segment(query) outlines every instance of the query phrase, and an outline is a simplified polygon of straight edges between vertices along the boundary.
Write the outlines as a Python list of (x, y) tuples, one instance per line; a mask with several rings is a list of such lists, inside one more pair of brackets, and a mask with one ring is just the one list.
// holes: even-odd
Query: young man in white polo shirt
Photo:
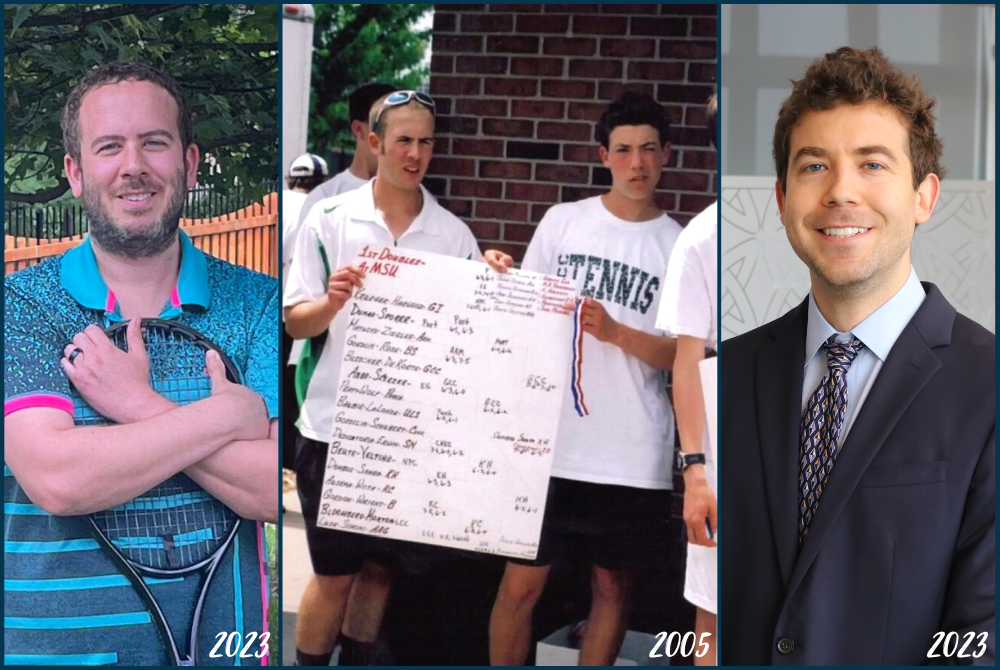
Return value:
[[(377, 177), (370, 183), (337, 199), (335, 208), (314, 208), (306, 218), (297, 243), (284, 300), (287, 331), (295, 338), (325, 337), (335, 318), (364, 280), (364, 271), (351, 264), (365, 245), (389, 245), (471, 259), (481, 258), (478, 244), (466, 225), (438, 204), (420, 183), (432, 157), (434, 138), (434, 102), (429, 96), (410, 91), (392, 93), (372, 108), (369, 147), (378, 160)], [(315, 366), (309, 380), (301, 379), (305, 394), (299, 426), (301, 438), (296, 466), (298, 490), (306, 523), (308, 544), (315, 574), (303, 595), (296, 628), (297, 662), (301, 665), (328, 665), (342, 625), (352, 583), (366, 561), (378, 561), (388, 570), (403, 543), (363, 535), (320, 528), (316, 524), (326, 465), (327, 446), (332, 434), (339, 363), (330, 347), (314, 346)], [(379, 625), (383, 611), (368, 612)]]
[[(391, 85), (379, 83), (371, 83), (359, 87), (349, 96), (348, 103), (350, 127), (355, 139), (354, 155), (350, 166), (327, 180), (327, 166), (323, 160), (323, 181), (300, 196), (289, 196), (287, 191), (283, 194), (282, 211), (282, 237), (284, 252), (283, 279), (287, 284), (288, 266), (296, 245), (297, 238), (306, 217), (315, 205), (328, 199), (359, 188), (374, 177), (378, 166), (377, 157), (371, 153), (368, 143), (370, 110), (374, 104), (394, 90)], [(297, 348), (295, 359), (289, 363), (294, 366), (299, 352)], [(317, 155), (316, 160), (322, 161)]]
[[(717, 556), (715, 531), (717, 527), (717, 461), (711, 446), (705, 412), (699, 363), (717, 349), (718, 327), (716, 316), (717, 295), (718, 243), (717, 203), (714, 203), (687, 224), (673, 250), (667, 272), (656, 326), (677, 339), (677, 350), (673, 370), (673, 393), (680, 443), (677, 465), (685, 480), (684, 517), (687, 526), (688, 546), (684, 597), (697, 607), (695, 625), (696, 642), (694, 665), (716, 666)], [(714, 94), (706, 111), (706, 122), (714, 147), (717, 103)]]
[[(307, 215), (314, 207), (329, 208), (336, 197), (367, 184), (375, 175), (378, 163), (368, 144), (370, 110), (374, 104), (394, 90), (391, 85), (380, 83), (369, 83), (356, 88), (348, 98), (348, 107), (350, 126), (355, 139), (354, 155), (349, 168), (324, 181), (290, 207), (283, 201), (282, 233), (286, 259), (289, 264), (295, 248), (295, 241)], [(373, 644), (378, 632), (370, 626), (367, 612), (383, 610), (388, 593), (388, 579), (380, 574), (377, 566), (371, 563), (359, 576), (353, 585), (341, 643), (341, 661), (351, 662), (356, 655), (366, 657), (375, 653)], [(283, 452), (285, 467), (293, 468), (297, 444), (298, 407), (302, 399), (290, 390), (282, 401), (291, 409), (287, 412), (295, 421), (286, 421), (286, 429), (291, 435)], [(291, 378), (309, 377), (316, 358), (310, 350), (311, 343), (305, 344), (299, 339), (287, 357)], [(303, 357), (308, 368), (303, 376), (298, 364)], [(296, 388), (293, 382), (286, 385), (287, 390)], [(287, 281), (287, 266), (283, 275)]]
[[(550, 488), (537, 560), (508, 562), (490, 622), (490, 660), (493, 665), (523, 664), (529, 651), (532, 613), (554, 561), (582, 557), (592, 565), (592, 604), (580, 652), (580, 665), (612, 665), (626, 632), (627, 596), (640, 545), (669, 517), (674, 425), (663, 372), (672, 366), (675, 342), (654, 329), (662, 278), (681, 226), (658, 208), (653, 195), (670, 152), (667, 111), (648, 96), (628, 92), (607, 108), (597, 127), (601, 161), (612, 172), (612, 190), (601, 196), (551, 207), (540, 222), (522, 263), (524, 269), (570, 278), (583, 297), (582, 324), (584, 333), (581, 386), (586, 401), (579, 403), (567, 392), (557, 437)], [(511, 257), (491, 249), (485, 259), (499, 271), (513, 264)]]

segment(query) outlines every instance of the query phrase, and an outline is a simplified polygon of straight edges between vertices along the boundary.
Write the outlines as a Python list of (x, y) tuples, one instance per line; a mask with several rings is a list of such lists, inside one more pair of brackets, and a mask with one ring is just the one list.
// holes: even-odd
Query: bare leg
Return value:
[[(708, 645), (708, 651), (704, 656), (699, 658), (696, 653), (694, 659), (694, 665), (701, 666), (716, 666), (716, 615), (697, 607), (696, 611), (695, 634), (697, 643), (706, 642)], [(702, 646), (696, 646), (696, 651), (700, 650)], [(709, 633), (709, 635), (702, 637), (702, 633)]]
[(541, 567), (525, 566), (508, 562), (491, 615), (490, 624), (490, 664), (496, 666), (523, 665), (528, 655), (531, 638), (531, 627), (533, 610), (544, 588), (549, 570), (549, 566)]
[(339, 632), (342, 626), (350, 589), (356, 575), (334, 576), (314, 575), (307, 586), (302, 598), (296, 624), (296, 646), (301, 652), (316, 655), (331, 653), (336, 645)]
[(390, 592), (392, 574), (388, 568), (374, 561), (365, 561), (363, 567), (351, 589), (345, 618), (342, 629), (343, 634), (359, 642), (370, 643), (374, 642), (380, 629)]
[(579, 664), (583, 666), (608, 666), (613, 664), (618, 654), (626, 632), (628, 589), (630, 581), (628, 573), (623, 571), (614, 571), (592, 566), (592, 603), (587, 627), (582, 640)]

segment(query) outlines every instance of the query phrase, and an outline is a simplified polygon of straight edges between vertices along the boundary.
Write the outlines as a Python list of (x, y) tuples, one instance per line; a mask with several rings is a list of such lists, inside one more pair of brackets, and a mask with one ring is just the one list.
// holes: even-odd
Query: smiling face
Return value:
[(195, 184), (199, 154), (196, 145), (182, 146), (178, 125), (178, 106), (168, 91), (148, 81), (123, 81), (101, 86), (87, 93), (82, 100), (79, 111), (80, 163), (67, 154), (63, 162), (74, 196), (83, 197), (90, 221), (91, 233), (96, 243), (110, 253), (131, 258), (147, 257), (162, 252), (174, 241), (187, 190)]
[(417, 190), (426, 172), (433, 153), (435, 119), (428, 109), (418, 104), (412, 103), (408, 105), (386, 110), (380, 122), (384, 127), (382, 140), (375, 132), (369, 134), (369, 145), (372, 152), (378, 159), (378, 178), (401, 190)]
[(910, 271), (910, 247), (916, 224), (927, 221), (933, 209), (939, 189), (937, 176), (931, 173), (914, 191), (912, 166), (908, 154), (908, 130), (895, 110), (872, 102), (859, 105), (842, 104), (828, 111), (807, 111), (791, 133), (786, 193), (776, 184), (776, 195), (783, 225), (793, 250), (810, 269), (814, 289), (865, 291), (883, 285), (901, 287)]
[(651, 125), (622, 125), (614, 128), (610, 133), (607, 150), (602, 146), (599, 151), (603, 165), (610, 170), (612, 177), (612, 191), (619, 196), (635, 201), (650, 201), (660, 178), (662, 168), (669, 156), (670, 147), (669, 143), (661, 144), (658, 130)]

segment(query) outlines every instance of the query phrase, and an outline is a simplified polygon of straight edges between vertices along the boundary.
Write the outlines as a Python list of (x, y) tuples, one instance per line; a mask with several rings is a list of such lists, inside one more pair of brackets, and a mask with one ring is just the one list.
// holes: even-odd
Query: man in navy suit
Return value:
[(892, 65), (876, 47), (863, 52), (846, 46), (813, 63), (782, 106), (775, 129), (776, 197), (789, 242), (810, 271), (811, 294), (797, 307), (773, 322), (722, 344), (722, 422), (720, 451), (721, 657), (722, 665), (994, 664), (995, 606), (994, 335), (956, 312), (932, 283), (919, 282), (909, 260), (915, 226), (929, 220), (939, 194), (941, 143), (934, 132), (933, 104), (917, 81)]

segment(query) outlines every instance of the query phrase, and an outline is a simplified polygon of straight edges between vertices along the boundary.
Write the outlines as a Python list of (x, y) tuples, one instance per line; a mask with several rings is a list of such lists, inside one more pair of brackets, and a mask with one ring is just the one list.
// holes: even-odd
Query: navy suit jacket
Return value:
[[(842, 447), (802, 547), (797, 538), (798, 428), (801, 414), (807, 301), (775, 321), (722, 343), (722, 389), (719, 520), (721, 574), (720, 645), (722, 665), (841, 665), (994, 664), (995, 610), (994, 335), (955, 311), (933, 284), (922, 283), (928, 296), (893, 346)], [(964, 652), (980, 654), (982, 633), (989, 633), (981, 658), (926, 658), (938, 631), (960, 633), (962, 646), (970, 632), (976, 635)]]

